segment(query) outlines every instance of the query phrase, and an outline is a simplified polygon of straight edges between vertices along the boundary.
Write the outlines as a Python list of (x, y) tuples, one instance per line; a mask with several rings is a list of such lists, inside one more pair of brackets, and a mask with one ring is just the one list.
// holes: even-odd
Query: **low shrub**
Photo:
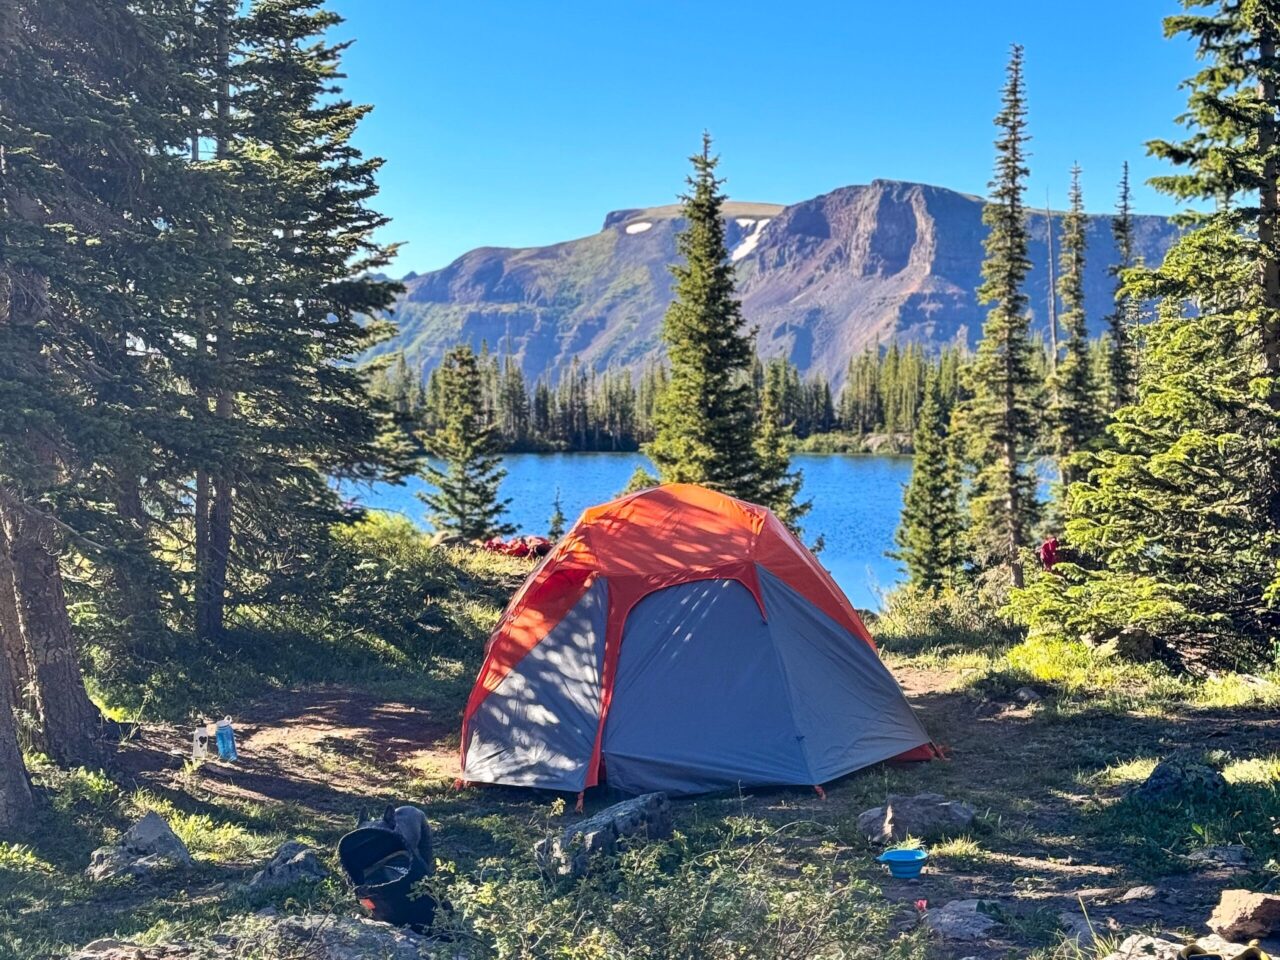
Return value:
[(945, 654), (978, 649), (991, 651), (1005, 647), (1020, 637), (1020, 631), (1001, 614), (996, 606), (971, 587), (949, 588), (935, 592), (907, 585), (885, 596), (884, 611), (873, 620), (877, 642), (887, 650), (904, 655), (928, 651)]

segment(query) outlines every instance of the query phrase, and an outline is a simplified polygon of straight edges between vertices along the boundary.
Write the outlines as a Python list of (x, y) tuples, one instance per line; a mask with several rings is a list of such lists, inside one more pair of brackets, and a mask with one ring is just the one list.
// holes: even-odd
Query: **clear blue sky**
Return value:
[(1178, 9), (1177, 0), (1078, 0), (1068, 5), (1019, 0), (918, 0), (914, 2), (696, 0), (330, 0), (346, 20), (336, 37), (356, 40), (345, 59), (350, 97), (376, 106), (360, 133), (360, 147), (386, 159), (378, 207), (395, 218), (381, 238), (405, 242), (396, 271), (436, 269), (477, 245), (524, 246), (545, 244), (597, 232), (607, 210), (673, 202), (704, 127), (715, 137), (732, 198), (787, 203), (876, 178), (915, 180), (983, 194), (991, 171), (994, 116), (1009, 43), (1026, 45), (1032, 159), (1030, 202), (1063, 204), (1071, 162), (1080, 161), (1088, 209), (1110, 211), (1122, 160), (1132, 164), (1139, 211), (1168, 213), (1175, 207), (1143, 183), (1164, 167), (1145, 156), (1145, 141), (1177, 132), (1173, 120), (1186, 102), (1177, 85), (1196, 68), (1189, 44), (1162, 38), (1161, 17)]

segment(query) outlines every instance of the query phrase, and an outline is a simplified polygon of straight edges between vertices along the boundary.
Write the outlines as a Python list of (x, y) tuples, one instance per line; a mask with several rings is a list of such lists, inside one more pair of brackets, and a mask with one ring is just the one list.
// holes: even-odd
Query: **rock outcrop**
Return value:
[(1227, 790), (1227, 782), (1221, 773), (1193, 757), (1179, 754), (1160, 761), (1146, 780), (1127, 791), (1128, 799), (1156, 805), (1193, 799), (1205, 799), (1222, 795)]

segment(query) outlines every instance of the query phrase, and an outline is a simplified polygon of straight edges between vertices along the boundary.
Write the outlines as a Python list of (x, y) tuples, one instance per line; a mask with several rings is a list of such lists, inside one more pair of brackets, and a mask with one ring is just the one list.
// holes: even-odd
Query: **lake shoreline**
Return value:
[[(911, 457), (903, 455), (796, 453), (791, 464), (804, 475), (800, 499), (812, 502), (811, 510), (801, 521), (801, 539), (809, 545), (821, 539), (826, 545), (819, 559), (858, 608), (879, 608), (881, 596), (903, 580), (899, 564), (884, 555), (894, 547), (893, 538), (901, 510), (903, 487), (911, 473)], [(503, 465), (507, 472), (500, 489), (500, 499), (510, 500), (505, 518), (522, 534), (545, 535), (557, 493), (565, 516), (574, 521), (584, 510), (619, 496), (637, 467), (654, 468), (640, 452), (579, 451), (503, 454)], [(387, 510), (402, 515), (426, 532), (433, 529), (427, 518), (428, 509), (416, 495), (430, 488), (420, 477), (410, 477), (400, 484), (341, 483), (340, 494), (364, 508)]]

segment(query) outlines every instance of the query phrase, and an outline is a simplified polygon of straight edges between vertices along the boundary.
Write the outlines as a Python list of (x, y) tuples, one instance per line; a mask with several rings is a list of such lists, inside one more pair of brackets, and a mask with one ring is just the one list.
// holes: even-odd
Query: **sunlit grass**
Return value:
[(1083, 777), (1082, 781), (1095, 786), (1116, 786), (1140, 782), (1146, 779), (1155, 767), (1158, 761), (1156, 757), (1140, 757), (1110, 765), (1090, 775)]
[(1271, 754), (1265, 756), (1241, 759), (1229, 762), (1223, 767), (1222, 772), (1229, 783), (1280, 784), (1280, 754)]
[(246, 862), (269, 857), (280, 844), (289, 838), (286, 834), (273, 831), (259, 832), (227, 819), (217, 820), (208, 814), (183, 812), (171, 802), (146, 791), (136, 791), (125, 800), (124, 812), (133, 820), (153, 811), (163, 818), (188, 848), (194, 857), (215, 862)]
[(929, 846), (928, 850), (931, 857), (961, 865), (975, 864), (989, 857), (989, 852), (984, 849), (979, 842), (969, 835), (964, 835), (940, 841)]

